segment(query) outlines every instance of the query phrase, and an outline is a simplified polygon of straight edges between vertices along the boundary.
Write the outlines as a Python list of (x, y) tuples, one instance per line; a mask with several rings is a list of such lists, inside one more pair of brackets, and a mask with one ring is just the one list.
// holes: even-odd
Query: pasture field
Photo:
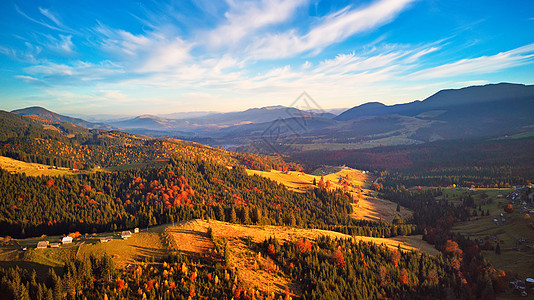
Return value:
[(350, 184), (349, 191), (359, 202), (353, 204), (353, 211), (352, 218), (359, 219), (377, 221), (381, 219), (390, 222), (394, 219), (395, 215), (399, 215), (404, 219), (411, 217), (414, 213), (406, 208), (402, 207), (400, 212), (396, 212), (397, 204), (390, 201), (378, 198), (376, 192), (369, 189), (376, 177), (368, 173), (363, 173), (362, 171), (346, 167), (325, 167), (314, 171), (312, 174), (293, 171), (287, 172), (277, 171), (273, 170), (269, 172), (252, 170), (246, 170), (249, 175), (256, 174), (270, 179), (284, 185), (289, 189), (298, 192), (305, 192), (306, 190), (314, 188), (313, 181), (319, 182), (322, 176), (325, 182), (330, 181), (333, 188), (343, 188), (343, 185), (339, 183), (339, 179), (344, 179)]
[(0, 168), (12, 173), (24, 173), (28, 176), (39, 176), (43, 175), (52, 176), (73, 175), (80, 171), (75, 172), (66, 168), (55, 168), (51, 166), (41, 164), (33, 163), (29, 163), (13, 159), (8, 157), (0, 156)]

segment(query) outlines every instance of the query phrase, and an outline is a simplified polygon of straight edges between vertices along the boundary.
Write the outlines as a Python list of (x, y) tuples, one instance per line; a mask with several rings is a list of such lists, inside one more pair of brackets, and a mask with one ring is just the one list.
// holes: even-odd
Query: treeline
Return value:
[(235, 153), (235, 157), (239, 160), (241, 164), (250, 169), (264, 171), (276, 170), (281, 171), (303, 171), (303, 167), (299, 164), (294, 162), (285, 162), (280, 156), (276, 156), (260, 155), (252, 153)]
[(534, 178), (534, 152), (530, 151), (534, 146), (534, 138), (522, 139), (484, 140), (454, 140), (440, 141), (418, 145), (380, 147), (369, 149), (328, 151), (324, 150), (297, 152), (291, 154), (292, 158), (301, 162), (309, 168), (314, 168), (324, 165), (346, 165), (355, 168), (378, 172), (386, 170), (394, 175), (391, 179), (408, 186), (448, 186), (455, 184), (462, 186), (491, 187), (506, 187), (514, 185), (523, 185)]
[(292, 192), (282, 185), (260, 176), (249, 176), (243, 167), (229, 168), (214, 162), (173, 159), (162, 168), (153, 167), (115, 172), (98, 172), (75, 176), (53, 177), (29, 177), (0, 170), (0, 192), (3, 196), (0, 206), (0, 235), (19, 237), (60, 234), (78, 231), (82, 233), (109, 231), (168, 223), (195, 218), (212, 219), (234, 223), (269, 225), (281, 225), (332, 230), (348, 234), (378, 237), (417, 234), (423, 230), (407, 221), (394, 223), (354, 220), (349, 216), (352, 212), (352, 197), (347, 191), (318, 188), (302, 193)]
[(260, 176), (249, 176), (243, 167), (228, 168), (214, 162), (173, 159), (171, 163), (162, 168), (136, 169), (118, 172), (98, 172), (75, 176), (53, 177), (29, 177), (0, 170), (0, 192), (3, 196), (0, 205), (0, 235), (9, 235), (15, 237), (37, 236), (43, 234), (63, 234), (74, 231), (87, 232), (111, 231), (126, 228), (149, 226), (194, 218), (208, 218), (235, 223), (283, 225), (316, 228), (324, 228), (359, 225), (348, 216), (352, 211), (350, 195), (340, 190), (315, 189), (302, 194), (290, 191), (282, 185)]
[[(199, 261), (192, 261), (180, 255), (172, 255), (161, 261), (155, 262), (145, 262), (130, 265), (123, 269), (117, 269), (111, 256), (105, 255), (99, 258), (93, 257), (72, 260), (64, 264), (62, 275), (57, 275), (51, 268), (45, 280), (38, 278), (34, 270), (31, 274), (27, 269), (13, 268), (6, 269), (0, 268), (0, 299), (36, 300), (45, 299), (49, 300), (62, 299), (190, 299), (194, 298), (223, 299), (239, 299), (246, 291), (241, 287), (233, 271), (219, 264), (205, 264)], [(260, 292), (254, 291), (257, 297), (267, 296)]]
[(314, 245), (308, 241), (300, 240), (294, 243), (287, 242), (280, 244), (276, 239), (270, 238), (260, 245), (262, 251), (276, 261), (283, 271), (296, 281), (301, 282), (303, 293), (302, 299), (383, 299), (387, 298), (408, 299), (428, 298), (433, 299), (462, 299), (476, 298), (489, 299), (494, 297), (494, 292), (491, 288), (491, 281), (501, 285), (504, 278), (500, 277), (498, 272), (489, 272), (487, 278), (490, 282), (489, 289), (484, 288), (479, 292), (474, 293), (470, 286), (466, 285), (465, 277), (457, 267), (457, 258), (452, 255), (446, 255), (434, 257), (424, 253), (412, 252), (405, 252), (372, 243), (356, 242), (349, 239), (332, 239), (328, 237), (320, 237)]

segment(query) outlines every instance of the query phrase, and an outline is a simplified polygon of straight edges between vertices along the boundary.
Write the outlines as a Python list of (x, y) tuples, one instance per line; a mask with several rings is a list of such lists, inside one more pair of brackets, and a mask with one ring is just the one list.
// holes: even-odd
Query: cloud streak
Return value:
[(300, 35), (293, 30), (279, 34), (271, 34), (264, 38), (261, 38), (247, 49), (255, 59), (271, 59), (291, 57), (301, 53), (310, 51), (316, 54), (326, 47), (333, 44), (340, 42), (355, 34), (371, 30), (387, 23), (394, 19), (399, 13), (408, 7), (414, 0), (380, 0), (364, 8), (356, 9), (350, 9), (349, 7), (324, 17), (320, 23), (304, 35)]
[(515, 49), (489, 56), (484, 56), (467, 59), (462, 59), (455, 62), (442, 65), (426, 69), (410, 74), (410, 78), (415, 80), (422, 79), (446, 78), (469, 74), (482, 74), (491, 73), (510, 68), (523, 65), (534, 63), (534, 44), (530, 44)]

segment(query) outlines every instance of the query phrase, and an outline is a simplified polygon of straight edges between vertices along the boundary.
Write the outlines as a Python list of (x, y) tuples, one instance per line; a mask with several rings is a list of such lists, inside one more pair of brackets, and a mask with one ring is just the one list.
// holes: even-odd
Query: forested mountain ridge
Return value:
[(94, 128), (105, 129), (110, 130), (114, 129), (110, 126), (102, 123), (94, 123), (86, 121), (82, 119), (68, 116), (61, 115), (54, 112), (48, 110), (42, 107), (35, 106), (21, 109), (13, 110), (12, 113), (17, 114), (23, 116), (36, 116), (47, 120), (59, 122), (66, 122), (71, 123), (75, 125), (93, 129)]
[(174, 139), (159, 139), (118, 131), (108, 131), (100, 129), (88, 129), (68, 123), (51, 121), (34, 116), (21, 116), (0, 110), (0, 155), (24, 161), (77, 169), (91, 169), (95, 167), (112, 167), (144, 164), (159, 160), (167, 160), (173, 157), (186, 157), (190, 159), (214, 160), (229, 166), (236, 166), (241, 164), (251, 169), (266, 170), (274, 169), (285, 170), (289, 169), (296, 170), (303, 169), (300, 165), (293, 163), (287, 163), (279, 157), (262, 156), (254, 154), (230, 152), (222, 148), (212, 147), (196, 143)]
[(459, 89), (451, 89), (441, 90), (429, 97), (421, 101), (416, 101), (388, 106), (378, 102), (371, 102), (351, 108), (334, 118), (341, 121), (354, 119), (362, 117), (373, 117), (377, 116), (399, 114), (397, 115), (415, 116), (424, 112), (432, 110), (449, 109), (466, 106), (487, 104), (495, 102), (520, 101), (527, 106), (534, 98), (534, 85), (529, 85), (504, 83), (498, 84), (490, 84), (482, 86), (472, 86)]

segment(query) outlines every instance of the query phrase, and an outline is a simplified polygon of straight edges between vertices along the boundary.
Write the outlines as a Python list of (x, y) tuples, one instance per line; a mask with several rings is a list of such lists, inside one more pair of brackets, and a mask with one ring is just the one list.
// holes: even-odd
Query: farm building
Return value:
[(108, 236), (106, 237), (100, 238), (100, 243), (105, 243), (110, 241), (113, 240), (113, 236)]
[(40, 249), (47, 248), (49, 244), (49, 242), (47, 241), (40, 241), (37, 243), (37, 247), (35, 248)]
[(53, 248), (59, 248), (60, 247), (60, 243), (50, 243), (50, 247)]
[(63, 244), (67, 244), (72, 243), (73, 239), (72, 237), (66, 236), (68, 237), (63, 237), (61, 241)]
[(121, 238), (126, 239), (131, 237), (132, 233), (129, 231), (122, 231), (121, 234)]

